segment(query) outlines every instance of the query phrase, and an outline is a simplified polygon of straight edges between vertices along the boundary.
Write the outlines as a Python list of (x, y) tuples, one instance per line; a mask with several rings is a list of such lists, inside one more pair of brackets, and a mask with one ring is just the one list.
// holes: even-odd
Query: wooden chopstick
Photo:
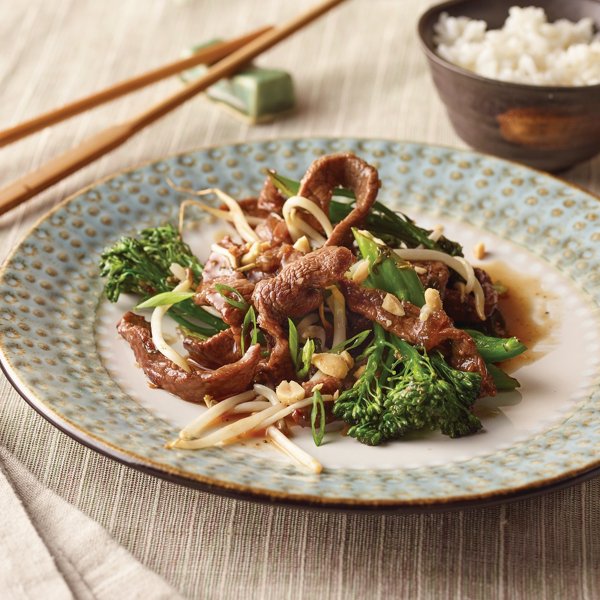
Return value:
[(194, 82), (129, 121), (109, 128), (85, 140), (82, 144), (51, 160), (40, 168), (19, 179), (0, 191), (0, 215), (11, 209), (120, 145), (146, 126), (182, 104), (220, 79), (231, 75), (243, 65), (314, 20), (345, 0), (325, 0), (302, 14), (284, 24), (268, 31), (210, 67), (204, 75)]
[(238, 38), (212, 45), (195, 53), (191, 56), (168, 64), (140, 75), (118, 83), (110, 87), (43, 114), (7, 129), (0, 131), (0, 147), (27, 136), (37, 131), (90, 109), (190, 68), (202, 64), (211, 64), (221, 59), (273, 28), (268, 26), (256, 30)]

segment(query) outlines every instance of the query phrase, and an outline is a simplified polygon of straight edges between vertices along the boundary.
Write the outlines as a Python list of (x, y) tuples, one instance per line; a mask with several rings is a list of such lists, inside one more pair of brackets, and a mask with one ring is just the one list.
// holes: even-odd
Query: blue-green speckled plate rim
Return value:
[[(273, 166), (299, 176), (310, 161), (317, 155), (333, 151), (352, 150), (374, 163), (381, 169), (384, 188), (393, 189), (394, 175), (406, 185), (402, 192), (420, 200), (419, 210), (434, 207), (442, 212), (463, 220), (467, 207), (477, 226), (498, 217), (507, 222), (504, 232), (494, 231), (516, 243), (535, 251), (580, 285), (597, 308), (600, 304), (598, 279), (583, 281), (574, 266), (577, 260), (585, 260), (591, 273), (598, 273), (598, 258), (594, 256), (593, 244), (574, 249), (567, 247), (572, 238), (571, 227), (578, 233), (587, 226), (586, 217), (593, 226), (598, 215), (598, 201), (593, 195), (553, 177), (518, 164), (473, 152), (423, 144), (381, 139), (298, 138), (282, 140), (274, 139), (212, 147), (178, 154), (121, 171), (92, 184), (63, 201), (36, 223), (5, 262), (0, 273), (0, 293), (5, 301), (15, 288), (27, 292), (47, 292), (60, 299), (65, 299), (65, 289), (57, 294), (53, 282), (46, 279), (26, 282), (18, 274), (32, 259), (26, 257), (42, 249), (50, 263), (51, 275), (61, 283), (61, 268), (72, 277), (82, 278), (81, 270), (89, 269), (83, 276), (84, 282), (68, 290), (76, 304), (68, 313), (56, 314), (60, 319), (51, 319), (30, 295), (19, 305), (33, 307), (31, 315), (47, 326), (46, 330), (38, 329), (35, 337), (29, 325), (24, 336), (3, 319), (0, 328), (0, 363), (8, 378), (23, 397), (50, 422), (77, 440), (98, 451), (133, 467), (176, 482), (237, 497), (328, 508), (348, 508), (385, 510), (455, 508), (504, 501), (550, 490), (593, 476), (600, 468), (600, 460), (585, 448), (569, 448), (567, 454), (579, 460), (556, 463), (554, 471), (527, 473), (509, 483), (501, 482), (486, 489), (480, 485), (466, 493), (460, 469), (473, 469), (478, 483), (486, 482), (479, 458), (452, 465), (449, 473), (441, 473), (434, 467), (425, 470), (413, 485), (413, 493), (403, 494), (406, 473), (383, 474), (385, 491), (378, 497), (360, 493), (382, 474), (376, 471), (345, 472), (352, 481), (338, 490), (340, 495), (330, 488), (326, 493), (319, 493), (320, 483), (332, 477), (331, 473), (325, 473), (316, 480), (312, 477), (302, 477), (292, 466), (266, 483), (279, 482), (275, 487), (258, 482), (254, 471), (236, 481), (214, 476), (214, 468), (206, 473), (197, 472), (158, 460), (141, 445), (136, 453), (122, 443), (114, 443), (102, 432), (81, 424), (81, 414), (75, 416), (71, 402), (60, 402), (50, 392), (65, 393), (69, 385), (77, 385), (76, 389), (86, 389), (94, 375), (108, 376), (100, 362), (94, 368), (82, 364), (82, 358), (90, 359), (90, 354), (79, 352), (74, 365), (88, 368), (85, 373), (76, 376), (72, 365), (60, 363), (62, 356), (58, 347), (49, 350), (55, 353), (49, 364), (58, 370), (63, 369), (75, 377), (75, 381), (59, 381), (53, 384), (25, 372), (23, 360), (18, 359), (19, 350), (38, 360), (48, 349), (32, 353), (17, 342), (35, 339), (42, 345), (53, 327), (74, 325), (76, 332), (90, 335), (82, 341), (86, 347), (94, 338), (94, 316), (100, 296), (101, 284), (94, 281), (94, 266), (97, 255), (104, 246), (124, 233), (130, 233), (146, 225), (162, 222), (166, 216), (173, 218), (173, 204), (166, 208), (160, 197), (174, 194), (163, 186), (165, 173), (178, 182), (191, 178), (194, 187), (223, 184), (217, 181), (225, 162), (235, 161), (227, 167), (231, 172), (227, 188), (232, 194), (248, 189), (241, 183), (249, 176), (251, 192), (256, 192), (263, 179), (260, 168)], [(490, 198), (488, 193), (495, 184), (502, 184), (501, 211), (520, 199), (525, 202), (517, 205), (523, 219), (543, 209), (550, 221), (551, 210), (556, 211), (561, 225), (553, 230), (554, 247), (566, 247), (570, 255), (554, 256), (553, 248), (540, 248), (539, 230), (519, 233), (519, 224), (509, 214), (495, 215), (483, 211)], [(541, 439), (558, 429), (558, 435), (552, 442), (563, 439), (563, 445), (556, 449), (564, 453), (565, 439), (575, 445), (582, 436), (580, 422), (573, 422), (585, 407), (588, 421), (583, 423), (583, 432), (588, 435), (591, 426), (596, 449), (600, 441), (599, 423), (589, 422), (598, 406), (598, 394), (593, 392), (563, 424), (514, 447), (539, 457), (547, 454), (549, 449)], [(60, 250), (68, 246), (67, 242), (79, 241), (78, 249), (83, 246), (80, 237), (70, 237), (74, 231), (84, 231), (87, 249), (79, 254), (77, 269), (72, 269), (71, 258)], [(70, 218), (69, 229), (58, 229), (59, 252), (52, 248), (43, 225), (59, 228), (66, 218)], [(477, 200), (483, 203), (479, 221), (464, 195), (464, 187), (471, 184)], [(145, 427), (149, 424), (143, 419), (158, 420), (137, 404), (134, 411)], [(85, 315), (76, 307), (83, 305), (92, 311), (90, 320), (83, 322), (68, 321), (69, 316), (80, 318)], [(431, 181), (445, 194), (424, 195), (422, 185)], [(252, 154), (256, 164), (238, 169), (241, 158)], [(451, 196), (455, 203), (452, 207), (435, 204), (442, 198)], [(430, 487), (436, 478), (450, 484), (449, 488)], [(169, 427), (162, 423), (158, 430), (168, 438), (172, 435)], [(155, 186), (155, 198), (145, 197), (139, 189), (150, 190)], [(124, 184), (128, 185), (126, 195), (128, 203), (122, 202), (119, 196)], [(201, 158), (204, 162), (200, 171), (188, 173)], [(121, 393), (113, 394), (112, 403), (128, 399)], [(109, 214), (98, 211), (93, 204), (101, 202)], [(514, 470), (516, 455), (510, 464), (504, 463), (504, 469)], [(216, 461), (220, 468), (229, 461), (222, 456)], [(140, 205), (157, 208), (151, 214), (144, 208), (138, 210)], [(127, 425), (128, 414), (124, 424), (114, 420), (114, 414), (108, 411), (108, 415), (119, 425)], [(108, 216), (108, 223), (89, 224)], [(4, 315), (11, 314), (7, 304), (3, 303)], [(475, 164), (478, 178), (470, 179)], [(93, 342), (93, 361), (99, 360)], [(81, 210), (86, 207), (89, 211), (81, 219)], [(121, 409), (131, 413), (131, 408), (121, 404)], [(389, 173), (391, 162), (398, 172)], [(106, 192), (106, 198), (97, 197), (100, 191)], [(306, 152), (306, 161), (296, 162)], [(409, 176), (418, 169), (417, 178)], [(454, 188), (455, 197), (447, 193)], [(523, 192), (518, 188), (526, 182)], [(461, 205), (463, 214), (455, 208)], [(193, 179), (203, 178), (200, 184)], [(285, 485), (292, 481), (296, 486)]]

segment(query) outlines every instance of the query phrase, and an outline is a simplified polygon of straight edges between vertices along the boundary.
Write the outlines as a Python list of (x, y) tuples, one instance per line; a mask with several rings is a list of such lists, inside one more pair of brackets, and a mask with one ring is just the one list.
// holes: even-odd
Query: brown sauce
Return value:
[(539, 278), (513, 270), (504, 263), (499, 261), (486, 261), (482, 266), (495, 282), (502, 284), (509, 290), (499, 297), (499, 308), (505, 319), (509, 335), (516, 337), (526, 345), (528, 350), (521, 355), (502, 364), (504, 370), (511, 372), (524, 365), (533, 362), (545, 354), (548, 345), (553, 345), (558, 315), (552, 314), (550, 307), (551, 301), (556, 299), (555, 295), (543, 288)]

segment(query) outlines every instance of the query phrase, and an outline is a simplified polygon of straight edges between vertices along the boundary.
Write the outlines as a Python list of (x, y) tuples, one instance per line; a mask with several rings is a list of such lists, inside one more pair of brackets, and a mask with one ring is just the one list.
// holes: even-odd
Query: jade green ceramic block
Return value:
[[(236, 73), (233, 77), (221, 80), (206, 90), (206, 95), (212, 100), (219, 102), (232, 109), (241, 116), (254, 123), (269, 121), (292, 109), (295, 104), (295, 97), (292, 76), (282, 69), (265, 68), (250, 66)], [(205, 72), (207, 67), (202, 66), (182, 72), (182, 79), (186, 82), (193, 80)], [(205, 44), (194, 47), (186, 54), (190, 54), (215, 43), (220, 40), (212, 40)]]
[(207, 94), (211, 99), (225, 103), (246, 115), (253, 121), (260, 121), (272, 118), (278, 114), (292, 109), (294, 105), (294, 92), (292, 79), (288, 72), (278, 69), (268, 69), (256, 67), (250, 67), (228, 79), (219, 81), (208, 90)]

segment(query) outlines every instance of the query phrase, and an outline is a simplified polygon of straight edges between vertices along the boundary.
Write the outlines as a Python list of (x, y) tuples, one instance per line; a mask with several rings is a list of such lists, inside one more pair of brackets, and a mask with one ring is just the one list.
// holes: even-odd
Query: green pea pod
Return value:
[(498, 391), (511, 391), (521, 386), (518, 380), (510, 376), (497, 366), (493, 364), (486, 363), (486, 365), (488, 372), (491, 376)]
[(501, 338), (488, 336), (478, 331), (469, 329), (464, 329), (473, 339), (479, 353), (486, 362), (494, 363), (503, 361), (517, 356), (523, 353), (527, 347), (515, 337), (507, 338)]
[(362, 256), (369, 261), (371, 267), (369, 276), (365, 281), (366, 285), (394, 294), (401, 300), (406, 300), (419, 307), (424, 304), (424, 293), (422, 284), (415, 271), (411, 266), (403, 267), (393, 253), (385, 246), (380, 245), (371, 238), (358, 230), (353, 228), (353, 233)]

